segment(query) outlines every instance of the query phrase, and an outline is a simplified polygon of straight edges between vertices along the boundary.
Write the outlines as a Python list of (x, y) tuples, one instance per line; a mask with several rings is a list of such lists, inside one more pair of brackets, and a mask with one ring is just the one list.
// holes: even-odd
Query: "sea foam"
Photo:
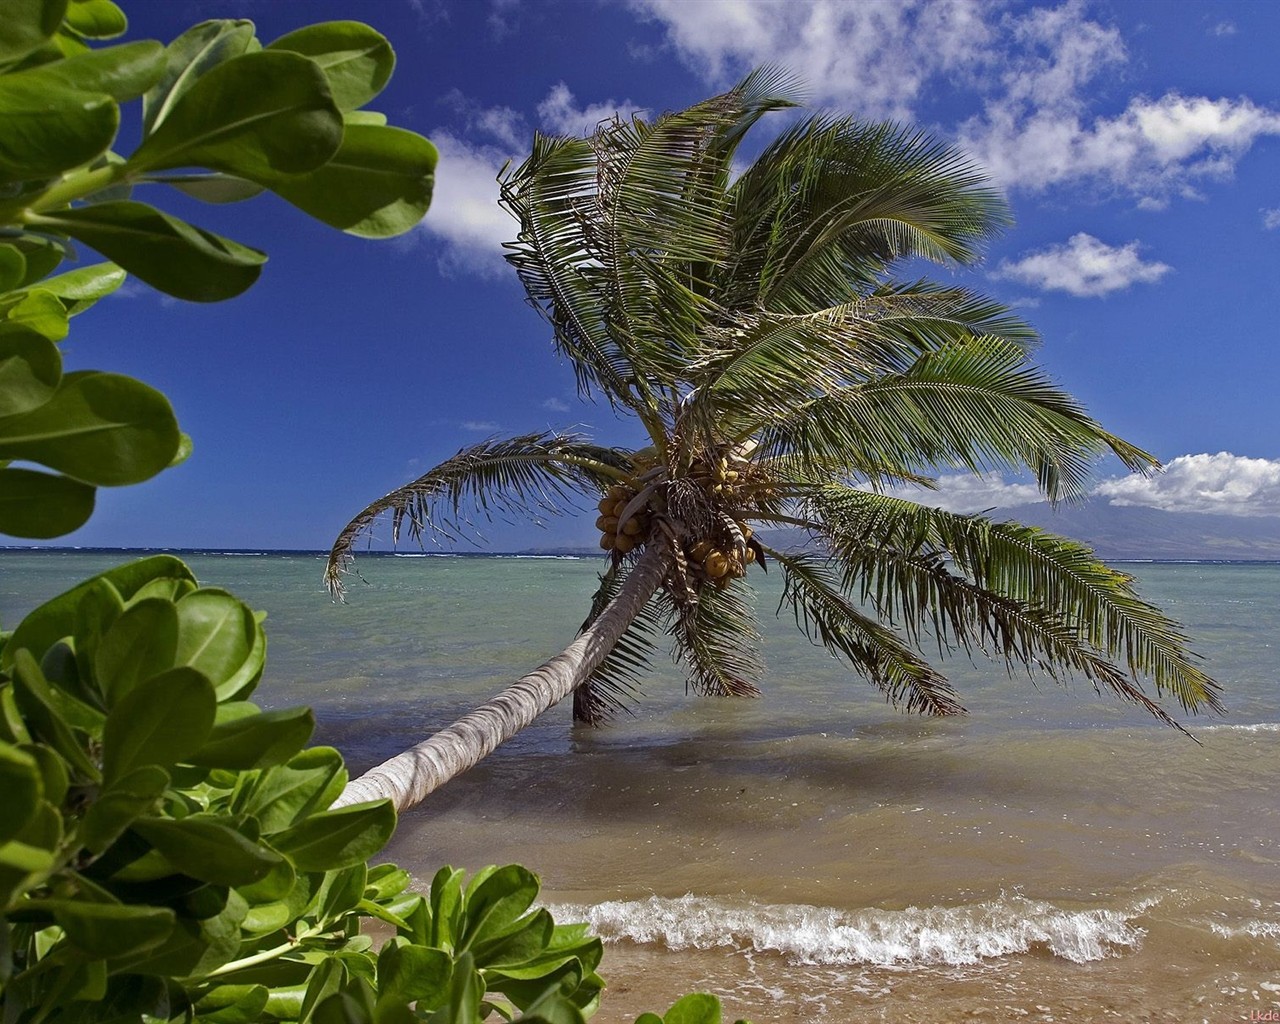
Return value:
[(730, 902), (688, 895), (675, 899), (653, 896), (642, 900), (605, 902), (595, 905), (558, 905), (551, 908), (558, 921), (586, 920), (603, 939), (662, 945), (672, 949), (728, 947), (743, 950), (777, 952), (800, 964), (861, 964), (885, 966), (924, 964), (963, 965), (1038, 949), (1078, 963), (1101, 959), (1139, 945), (1145, 931), (1131, 923), (1150, 903), (1136, 905), (1123, 912), (1110, 909), (1065, 910), (1047, 902), (1014, 895), (980, 903), (896, 910), (869, 909), (852, 912), (823, 907)]

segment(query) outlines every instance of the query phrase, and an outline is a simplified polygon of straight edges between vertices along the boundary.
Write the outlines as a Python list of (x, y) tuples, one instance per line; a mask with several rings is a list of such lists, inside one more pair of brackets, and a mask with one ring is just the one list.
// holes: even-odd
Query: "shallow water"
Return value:
[[(561, 919), (586, 918), (610, 941), (603, 972), (611, 985), (599, 1021), (627, 1021), (694, 988), (720, 992), (729, 1012), (757, 1021), (888, 1020), (1228, 1021), (1280, 1006), (1280, 580), (1280, 565), (1131, 565), (1145, 594), (1185, 624), (1225, 688), (1229, 717), (1189, 722), (1199, 745), (1077, 685), (1007, 678), (999, 667), (947, 664), (972, 714), (946, 721), (905, 718), (774, 616), (776, 580), (763, 580), (759, 606), (771, 669), (760, 701), (689, 698), (669, 662), (660, 661), (635, 714), (604, 730), (570, 729), (567, 707), (557, 709), (403, 820), (390, 855), (424, 879), (446, 861), (469, 868), (518, 859), (544, 876), (544, 897)], [(304, 557), (190, 558), (199, 575), (269, 610), (270, 668), (257, 698), (270, 705), (310, 702), (322, 719), (319, 740), (340, 746), (354, 768), (366, 767), (425, 735), (558, 649), (579, 625), (599, 564), (590, 560), (366, 558), (348, 606), (331, 605), (319, 589), (320, 560)], [(115, 561), (111, 556), (0, 553), (0, 621), (12, 624), (19, 611)]]

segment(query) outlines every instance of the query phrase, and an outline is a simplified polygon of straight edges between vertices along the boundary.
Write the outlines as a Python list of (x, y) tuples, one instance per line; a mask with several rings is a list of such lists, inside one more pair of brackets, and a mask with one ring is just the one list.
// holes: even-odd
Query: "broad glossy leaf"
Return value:
[(265, 770), (253, 786), (242, 810), (258, 819), (265, 835), (282, 831), (309, 814), (328, 808), (346, 784), (347, 774), (341, 756), (336, 750), (326, 747), (313, 747), (300, 752), (287, 763)]
[(153, 810), (170, 781), (169, 774), (157, 765), (141, 765), (106, 786), (91, 805), (80, 825), (79, 836), (82, 843), (91, 853), (100, 853), (113, 843), (135, 820)]
[(337, 21), (306, 26), (279, 38), (267, 46), (267, 50), (287, 50), (311, 58), (323, 69), (338, 109), (348, 111), (361, 107), (380, 93), (390, 78), (395, 64), (394, 53), (387, 39), (366, 24), (353, 21)]
[(87, 164), (108, 149), (119, 127), (119, 108), (110, 96), (68, 87), (39, 68), (0, 76), (0, 110), (5, 111), (0, 123), (0, 180), (11, 181), (37, 180), (54, 177), (65, 171)]
[(132, 830), (142, 837), (185, 874), (218, 885), (245, 885), (264, 878), (282, 859), (273, 851), (257, 844), (211, 815), (200, 814), (176, 820), (162, 817), (140, 818), (133, 823)]
[(190, 763), (210, 767), (243, 770), (281, 765), (303, 748), (314, 729), (315, 719), (309, 707), (264, 712), (215, 725), (205, 743), (189, 757)]
[(26, 272), (18, 287), (27, 287), (49, 275), (69, 253), (69, 249), (61, 241), (28, 234), (22, 236), (12, 244), (22, 252), (26, 260)]
[(156, 946), (169, 935), (175, 924), (174, 912), (166, 908), (89, 902), (81, 900), (41, 900), (40, 906), (48, 909), (74, 945), (96, 957), (126, 955)]
[(385, 846), (395, 828), (395, 813), (390, 801), (377, 801), (314, 814), (288, 829), (271, 836), (271, 845), (289, 858), (299, 870), (331, 870), (365, 862)]
[(236, 891), (214, 886), (204, 886), (178, 901), (179, 918), (169, 938), (159, 946), (138, 956), (117, 958), (112, 964), (113, 970), (126, 970), (152, 974), (183, 976), (205, 975), (233, 958), (240, 947), (240, 926), (249, 908)]
[(357, 236), (375, 238), (396, 236), (410, 230), (420, 221), (430, 205), (438, 153), (434, 145), (420, 135), (399, 128), (348, 124), (339, 150), (323, 167), (297, 178), (281, 180), (271, 186), (277, 194), (319, 220)]
[(97, 647), (93, 662), (95, 679), (108, 707), (114, 706), (143, 682), (175, 667), (178, 647), (179, 624), (177, 608), (172, 601), (157, 597), (131, 604), (112, 624)]
[(480, 1018), (480, 1006), (485, 988), (483, 980), (476, 968), (471, 954), (464, 952), (455, 962), (446, 998), (440, 1009), (430, 1018), (431, 1024), (470, 1024)]
[(171, 555), (160, 554), (146, 557), (114, 567), (83, 582), (34, 609), (17, 626), (9, 644), (0, 651), (0, 669), (12, 666), (16, 650), (26, 647), (40, 656), (59, 640), (77, 634), (82, 616), (82, 607), (89, 594), (105, 582), (124, 600), (130, 600), (144, 587), (156, 581), (179, 581), (194, 585), (196, 581), (190, 569), (179, 559)]
[(84, 482), (102, 486), (136, 483), (154, 476), (168, 465), (178, 448), (179, 432), (170, 404), (163, 394), (127, 376), (82, 370), (65, 376), (53, 399), (29, 413), (0, 419), (0, 458), (35, 461)]
[(191, 436), (182, 431), (179, 436), (179, 442), (177, 450), (166, 468), (171, 468), (180, 465), (189, 459), (193, 452), (193, 442)]
[(64, 18), (68, 0), (7, 0), (3, 17), (0, 21), (0, 62), (12, 61), (38, 48), (53, 36)]
[(459, 947), (466, 948), (491, 939), (503, 933), (531, 907), (541, 886), (537, 876), (521, 865), (509, 865), (489, 872), (477, 882), (474, 878), (468, 889), (466, 901), (466, 923)]
[(108, 784), (143, 764), (166, 766), (182, 761), (204, 741), (213, 725), (217, 701), (208, 678), (191, 668), (179, 667), (140, 683), (111, 709), (106, 722), (103, 740), (103, 772)]
[(6, 743), (0, 743), (0, 792), (4, 793), (5, 813), (0, 816), (0, 844), (6, 843), (18, 836), (34, 815), (43, 797), (43, 788), (41, 774), (33, 757)]
[(43, 798), (55, 807), (61, 807), (70, 787), (69, 773), (66, 763), (52, 748), (42, 744), (27, 743), (18, 749), (33, 759), (40, 776)]
[(191, 593), (178, 602), (178, 643), (175, 656), (176, 664), (191, 666), (210, 680), (220, 702), (246, 697), (260, 676), (265, 659), (266, 644), (262, 628), (250, 608), (238, 599), (222, 590), (206, 588)]
[(45, 403), (52, 397), (62, 376), (60, 354), (54, 342), (31, 329), (15, 327), (0, 333), (0, 418), (30, 411)]
[(54, 295), (63, 303), (68, 316), (75, 316), (102, 298), (114, 292), (123, 284), (127, 277), (126, 273), (114, 264), (105, 262), (77, 268), (40, 281), (38, 287), (40, 291)]
[(87, 94), (105, 94), (120, 103), (136, 99), (155, 84), (163, 72), (165, 64), (165, 51), (161, 44), (151, 39), (93, 50), (38, 67), (43, 81)]
[(122, 34), (127, 30), (128, 24), (125, 14), (112, 0), (72, 0), (66, 14), (67, 25), (78, 34), (87, 38), (100, 39), (113, 38)]
[(28, 650), (21, 648), (15, 652), (12, 669), (15, 699), (34, 741), (47, 743), (86, 779), (97, 780), (98, 770), (86, 753), (83, 746), (57, 710), (48, 682)]
[(197, 200), (213, 204), (224, 204), (245, 201), (265, 192), (264, 186), (235, 176), (217, 173), (202, 175), (160, 175), (148, 176), (147, 180), (168, 184)]
[(130, 158), (129, 165), (133, 173), (199, 166), (266, 183), (282, 174), (310, 172), (333, 156), (342, 140), (343, 125), (321, 68), (301, 55), (280, 51), (261, 51), (239, 55), (217, 65), (192, 84)]
[(22, 252), (15, 246), (11, 244), (0, 244), (0, 294), (9, 292), (21, 286), (26, 277), (26, 259)]
[(247, 52), (256, 45), (253, 22), (245, 20), (212, 20), (200, 23), (187, 30), (166, 48), (166, 67), (160, 79), (144, 96), (144, 134), (149, 134), (167, 117), (170, 110), (188, 89), (206, 72), (224, 61)]
[(388, 120), (387, 116), (381, 112), (360, 110), (350, 110), (343, 113), (344, 123), (348, 126), (354, 125), (385, 126)]
[(213, 988), (195, 1004), (194, 1010), (201, 1024), (249, 1024), (260, 1020), (269, 998), (269, 991), (265, 985), (221, 985)]
[(90, 518), (95, 504), (96, 488), (69, 478), (21, 468), (0, 468), (0, 534), (29, 539), (49, 539), (65, 535), (79, 528)]
[(68, 316), (65, 306), (53, 295), (37, 287), (17, 294), (12, 301), (0, 298), (0, 335), (11, 331), (34, 332), (55, 342), (65, 338), (69, 330)]
[(452, 957), (443, 950), (408, 944), (387, 943), (378, 958), (378, 1004), (423, 1002), (422, 1009), (433, 1009), (443, 1002), (452, 973), (453, 964)]
[(66, 234), (92, 247), (156, 289), (184, 300), (204, 302), (221, 301), (242, 293), (256, 281), (267, 258), (264, 253), (203, 230), (142, 203), (131, 201), (114, 201), (33, 217), (39, 226)]
[(664, 1024), (721, 1024), (721, 1005), (719, 999), (713, 995), (702, 993), (692, 993), (678, 1000), (662, 1018)]

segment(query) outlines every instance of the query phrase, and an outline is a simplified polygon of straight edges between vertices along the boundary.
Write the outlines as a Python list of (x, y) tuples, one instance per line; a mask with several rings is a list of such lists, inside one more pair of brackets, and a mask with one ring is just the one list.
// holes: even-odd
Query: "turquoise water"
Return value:
[[(758, 1021), (835, 1020), (1235, 1020), (1280, 1003), (1280, 565), (1129, 565), (1146, 595), (1183, 623), (1225, 690), (1228, 717), (1187, 720), (1200, 745), (1076, 684), (1065, 688), (963, 661), (946, 664), (972, 714), (963, 719), (927, 720), (903, 717), (775, 615), (777, 580), (756, 576), (769, 671), (761, 700), (716, 700), (688, 696), (670, 661), (660, 659), (633, 714), (602, 730), (571, 729), (568, 706), (557, 709), (403, 820), (391, 854), (423, 878), (445, 861), (467, 867), (518, 859), (541, 873), (560, 916), (588, 918), (611, 942), (605, 973), (612, 986), (599, 1020), (624, 1020), (692, 988), (722, 992), (731, 1012)], [(321, 719), (318, 740), (339, 746), (354, 768), (365, 768), (446, 724), (564, 645), (581, 622), (600, 562), (568, 559), (365, 558), (347, 605), (332, 604), (321, 590), (319, 556), (191, 556), (201, 581), (229, 588), (268, 613), (269, 669), (257, 699), (270, 706), (311, 703)], [(8, 625), (35, 603), (120, 560), (107, 554), (0, 553), (0, 621)]]

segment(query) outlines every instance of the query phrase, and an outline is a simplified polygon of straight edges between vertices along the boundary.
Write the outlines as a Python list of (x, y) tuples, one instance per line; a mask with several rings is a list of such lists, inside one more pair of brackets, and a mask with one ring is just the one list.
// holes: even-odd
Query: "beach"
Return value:
[[(605, 729), (573, 729), (563, 705), (404, 818), (387, 854), (425, 881), (444, 862), (471, 869), (516, 860), (543, 876), (543, 898), (560, 920), (585, 919), (609, 942), (602, 971), (609, 985), (598, 1021), (627, 1021), (692, 989), (718, 992), (728, 1014), (757, 1021), (886, 1020), (1245, 1021), (1280, 1004), (1280, 565), (1128, 564), (1146, 596), (1184, 623), (1224, 690), (1229, 716), (1186, 719), (1195, 741), (1094, 693), (1088, 685), (1006, 675), (1001, 665), (946, 662), (971, 715), (934, 721), (903, 716), (775, 615), (777, 580), (756, 576), (768, 672), (761, 700), (694, 698), (667, 657), (659, 656), (634, 714)], [(332, 604), (320, 589), (318, 555), (191, 556), (202, 582), (229, 588), (268, 613), (269, 669), (256, 699), (267, 706), (313, 705), (321, 722), (316, 741), (338, 746), (354, 769), (365, 768), (446, 724), (564, 645), (582, 620), (599, 559), (366, 557), (346, 605)], [(0, 553), (0, 620), (10, 629), (21, 610), (122, 559), (108, 554)]]

